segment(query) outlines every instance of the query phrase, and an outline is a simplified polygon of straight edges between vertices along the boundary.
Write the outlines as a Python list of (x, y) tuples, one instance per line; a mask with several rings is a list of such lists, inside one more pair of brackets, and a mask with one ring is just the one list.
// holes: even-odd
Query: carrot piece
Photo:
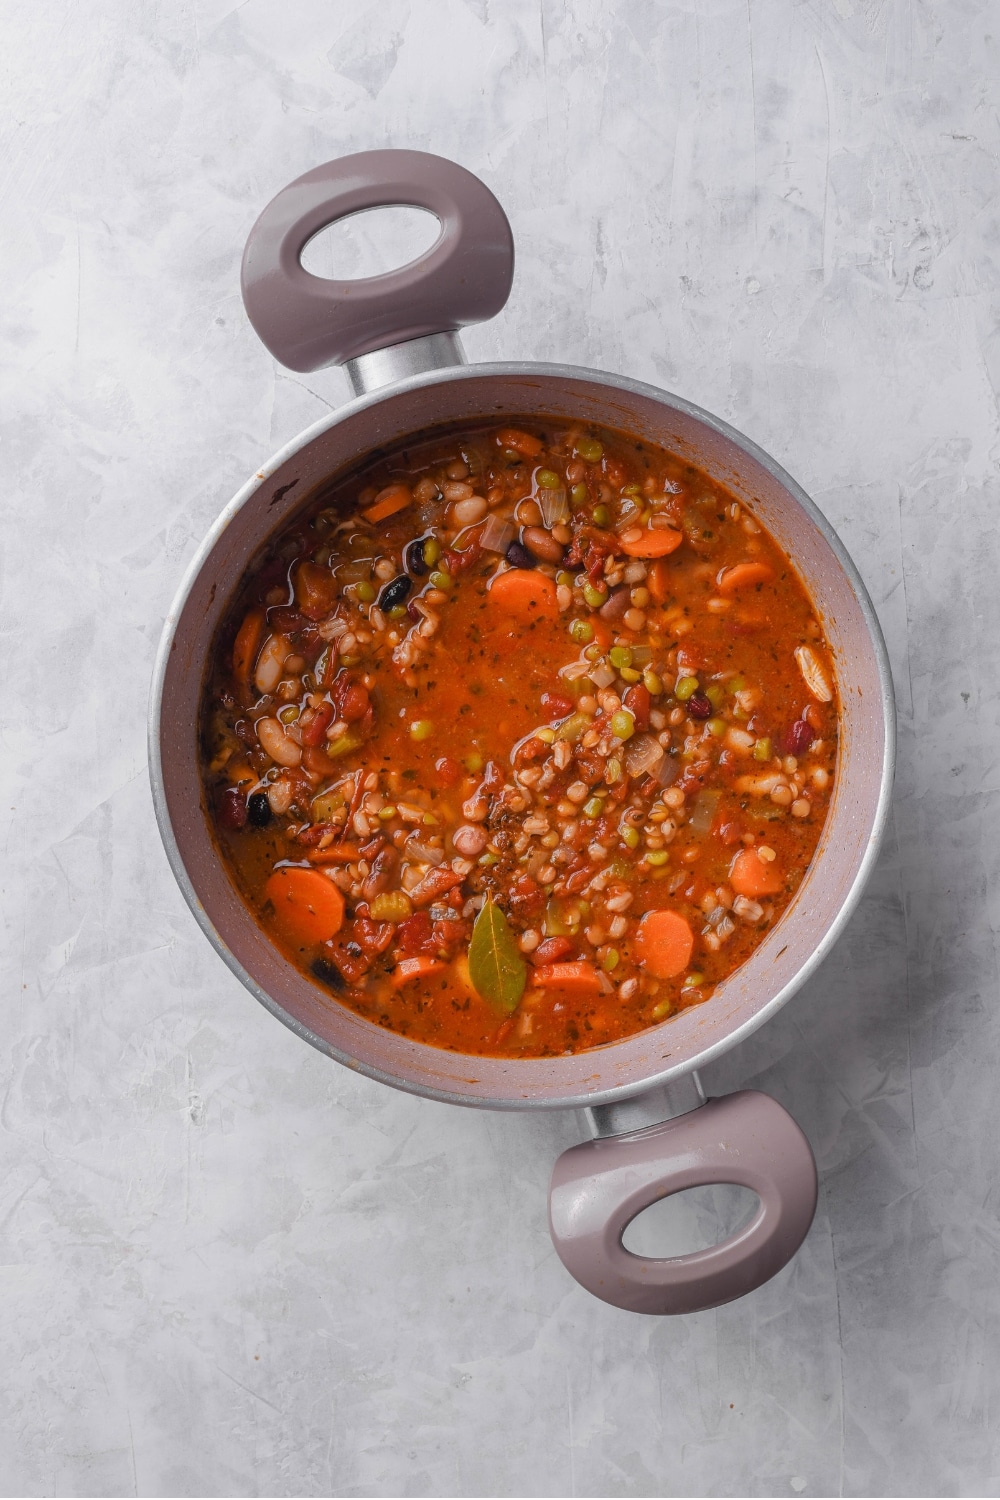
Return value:
[(651, 974), (659, 978), (669, 978), (680, 974), (689, 965), (694, 943), (694, 936), (690, 926), (683, 916), (672, 910), (663, 909), (648, 912), (641, 918), (635, 935), (634, 946), (640, 961)]
[(671, 554), (680, 546), (683, 539), (683, 532), (672, 528), (644, 529), (641, 536), (630, 542), (620, 541), (621, 550), (628, 555), (639, 558), (659, 558)]
[(784, 880), (773, 864), (763, 861), (755, 849), (747, 848), (736, 855), (730, 870), (730, 883), (736, 894), (751, 898), (778, 893), (784, 888)]
[(494, 605), (500, 606), (509, 614), (523, 618), (559, 618), (555, 583), (545, 575), (529, 569), (512, 569), (495, 577), (490, 585), (488, 597)]
[(602, 653), (606, 653), (612, 644), (613, 633), (610, 625), (596, 614), (589, 616), (588, 622), (591, 626), (593, 633), (593, 643), (597, 645)]
[(367, 520), (373, 523), (384, 519), (409, 506), (412, 502), (412, 492), (406, 484), (393, 484), (383, 489), (376, 495), (374, 503), (362, 513)]
[(601, 992), (601, 982), (597, 971), (593, 965), (585, 961), (572, 961), (539, 966), (532, 976), (532, 984), (544, 988), (556, 988), (582, 996), (597, 994)]
[(259, 649), (265, 621), (264, 610), (255, 607), (247, 613), (237, 633), (233, 648), (233, 673), (239, 683), (244, 687), (248, 686)]
[(537, 457), (542, 451), (544, 446), (541, 440), (519, 429), (502, 429), (497, 434), (496, 440), (499, 446), (516, 452), (527, 458)]
[(353, 844), (340, 842), (333, 843), (322, 849), (317, 848), (309, 851), (306, 857), (311, 864), (321, 866), (350, 863), (361, 858), (359, 847)]
[(265, 885), (265, 895), (273, 905), (277, 921), (289, 938), (304, 944), (318, 944), (326, 941), (340, 930), (344, 914), (344, 902), (341, 893), (331, 880), (318, 871), (295, 866), (279, 868), (272, 873)]
[(646, 585), (651, 596), (655, 603), (662, 605), (667, 603), (670, 597), (669, 574), (665, 560), (657, 558), (647, 572)]
[(415, 956), (402, 959), (397, 965), (391, 977), (391, 984), (394, 989), (399, 989), (414, 979), (427, 978), (447, 967), (443, 961), (427, 956)]
[(717, 577), (717, 587), (721, 593), (728, 594), (762, 583), (770, 581), (774, 576), (772, 568), (763, 562), (743, 562), (722, 569)]

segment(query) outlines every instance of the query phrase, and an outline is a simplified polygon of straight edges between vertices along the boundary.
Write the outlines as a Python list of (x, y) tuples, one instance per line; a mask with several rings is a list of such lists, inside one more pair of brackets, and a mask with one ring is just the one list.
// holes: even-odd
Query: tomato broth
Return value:
[(668, 451), (612, 431), (537, 419), (429, 432), (320, 491), (249, 568), (213, 645), (203, 695), (201, 728), (206, 811), (233, 880), (271, 940), (336, 1003), (411, 1038), (464, 1053), (529, 1057), (572, 1053), (619, 1040), (709, 998), (780, 920), (814, 854), (832, 794), (837, 750), (836, 690), (827, 643), (796, 570), (747, 507), (710, 476)]

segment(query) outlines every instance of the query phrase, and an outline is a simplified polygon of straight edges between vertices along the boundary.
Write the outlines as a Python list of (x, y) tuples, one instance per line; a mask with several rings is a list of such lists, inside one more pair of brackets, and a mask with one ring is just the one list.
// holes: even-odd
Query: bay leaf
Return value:
[(475, 921), (468, 956), (470, 978), (478, 994), (505, 1014), (510, 1014), (516, 1009), (526, 986), (527, 966), (505, 915), (489, 894)]

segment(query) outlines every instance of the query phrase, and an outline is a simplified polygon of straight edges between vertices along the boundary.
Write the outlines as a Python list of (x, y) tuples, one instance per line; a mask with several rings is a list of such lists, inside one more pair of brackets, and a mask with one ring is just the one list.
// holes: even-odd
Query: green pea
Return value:
[(704, 975), (699, 972), (693, 972), (686, 976), (682, 988), (689, 988), (696, 987), (702, 983), (704, 979)]
[(620, 760), (616, 757), (609, 757), (605, 766), (605, 781), (609, 786), (614, 785), (621, 779), (622, 773), (622, 766)]
[(641, 487), (636, 483), (631, 483), (623, 487), (621, 494), (628, 496), (636, 496), (641, 494)]
[(589, 819), (593, 820), (599, 817), (603, 811), (603, 801), (600, 797), (596, 796), (591, 798), (584, 804), (582, 809), (584, 816)]
[(382, 821), (389, 821), (397, 815), (397, 809), (394, 805), (388, 804), (378, 812), (378, 818)]
[(407, 616), (407, 610), (405, 605), (400, 604), (393, 607), (387, 612), (387, 618), (394, 620), (399, 620)]
[(647, 863), (654, 867), (660, 867), (666, 864), (669, 858), (669, 854), (667, 850), (647, 850), (644, 856)]
[(580, 619), (575, 619), (570, 623), (569, 630), (571, 638), (578, 643), (583, 644), (591, 641), (593, 637), (593, 628), (587, 621)]
[(629, 849), (634, 849), (638, 847), (640, 840), (640, 835), (638, 830), (630, 825), (627, 825), (619, 830), (620, 837)]
[(586, 660), (592, 663), (599, 661), (602, 655), (600, 648), (597, 644), (592, 644), (586, 648), (583, 654)]
[(464, 759), (464, 764), (467, 770), (471, 774), (477, 774), (482, 771), (485, 763), (484, 758), (478, 751), (472, 751)]
[(663, 692), (663, 685), (659, 676), (648, 667), (643, 673), (643, 683), (652, 696), (657, 696)]
[(735, 694), (744, 690), (746, 685), (745, 680), (742, 676), (738, 676), (729, 680), (728, 687), (731, 693)]
[(641, 673), (633, 668), (622, 667), (619, 674), (624, 681), (629, 684), (634, 684), (640, 681)]
[(610, 520), (610, 514), (608, 509), (604, 504), (596, 506), (593, 513), (594, 523), (599, 526), (604, 527), (608, 525)]
[(535, 476), (536, 482), (540, 487), (548, 489), (554, 489), (562, 487), (563, 481), (558, 474), (551, 470), (543, 468), (539, 470)]
[(282, 724), (289, 724), (294, 722), (299, 716), (299, 709), (297, 705), (289, 704), (282, 708), (277, 715)]
[(617, 712), (612, 715), (610, 727), (613, 735), (623, 741), (627, 741), (634, 734), (635, 721), (633, 716), (630, 712), (622, 710)]
[(574, 508), (578, 508), (585, 504), (589, 498), (589, 491), (587, 485), (580, 483), (572, 486), (570, 493), (571, 502)]
[(727, 724), (725, 720), (717, 717), (713, 717), (707, 721), (706, 726), (707, 730), (713, 737), (720, 738), (724, 736), (727, 728)]
[(423, 543), (423, 558), (428, 567), (432, 566), (439, 560), (441, 553), (441, 548), (440, 543), (437, 538), (431, 537)]
[(620, 955), (617, 949), (609, 949), (605, 954), (602, 960), (602, 965), (605, 971), (610, 972), (614, 970), (618, 965), (620, 961)]
[(705, 694), (714, 708), (718, 709), (722, 704), (725, 698), (725, 689), (719, 684), (710, 684), (705, 690)]
[(589, 464), (597, 463), (603, 455), (603, 445), (597, 440), (593, 438), (582, 438), (576, 443), (575, 450), (579, 457)]
[(573, 587), (575, 580), (574, 574), (564, 571), (559, 571), (556, 576), (556, 581), (557, 585), (562, 586)]
[(686, 702), (698, 689), (699, 685), (697, 677), (686, 676), (679, 679), (675, 688), (675, 697), (682, 702)]
[(653, 1018), (658, 1020), (665, 1018), (670, 1012), (673, 1007), (669, 998), (660, 1001), (653, 1007), (650, 1013)]
[(769, 737), (761, 737), (756, 742), (753, 748), (752, 753), (753, 758), (760, 762), (767, 762), (771, 757), (771, 741)]
[(412, 739), (418, 742), (427, 741), (434, 733), (434, 726), (432, 722), (428, 720), (415, 720), (409, 726), (409, 732)]
[(442, 590), (450, 590), (453, 582), (451, 575), (447, 572), (438, 570), (430, 573), (430, 583), (435, 587)]
[(589, 606), (594, 609), (600, 608), (606, 602), (607, 596), (607, 590), (600, 588), (589, 582), (583, 588), (584, 599)]
[(371, 603), (375, 598), (375, 590), (372, 584), (366, 581), (363, 581), (358, 584), (356, 589), (357, 597), (360, 601)]
[(627, 646), (613, 646), (608, 653), (608, 658), (612, 666), (618, 669), (630, 667), (632, 662), (632, 650)]

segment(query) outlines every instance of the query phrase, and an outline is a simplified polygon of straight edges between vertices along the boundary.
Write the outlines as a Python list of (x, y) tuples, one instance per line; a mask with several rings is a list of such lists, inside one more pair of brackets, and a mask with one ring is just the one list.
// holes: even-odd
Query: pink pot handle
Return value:
[[(307, 172), (277, 194), (265, 208), (250, 231), (242, 263), (242, 294), (247, 313), (262, 342), (281, 363), (300, 372), (343, 363), (377, 349), (458, 328), (494, 316), (505, 304), (512, 284), (514, 253), (511, 230), (504, 211), (492, 193), (475, 175), (453, 162), (429, 153), (405, 150), (375, 150), (337, 159)], [(331, 280), (314, 276), (303, 268), (299, 258), (307, 242), (324, 227), (361, 210), (405, 204), (433, 212), (441, 223), (441, 234), (433, 246), (410, 264), (385, 274), (361, 280)]]
[[(550, 1187), (549, 1210), (552, 1239), (563, 1264), (583, 1287), (610, 1304), (635, 1312), (654, 1314), (687, 1313), (718, 1306), (744, 1295), (773, 1277), (796, 1253), (812, 1222), (817, 1198), (817, 1173), (811, 1149), (799, 1126), (775, 1099), (747, 1090), (715, 1100), (667, 1122), (629, 1134), (597, 1139), (569, 1149), (556, 1161)], [(741, 1232), (714, 1247), (680, 1257), (653, 1259), (631, 1254), (621, 1242), (629, 1222), (652, 1203), (690, 1187), (729, 1183), (750, 1188), (760, 1197), (760, 1210)]]

